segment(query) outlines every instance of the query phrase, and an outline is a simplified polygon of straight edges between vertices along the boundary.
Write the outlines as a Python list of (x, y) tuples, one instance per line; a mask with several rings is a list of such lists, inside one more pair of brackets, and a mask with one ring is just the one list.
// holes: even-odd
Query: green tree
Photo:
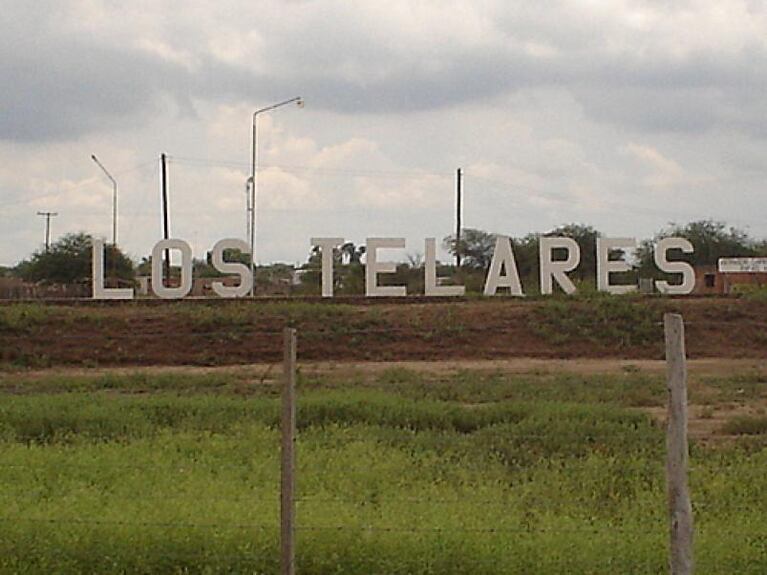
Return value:
[(538, 290), (539, 280), (539, 234), (531, 233), (523, 237), (511, 239), (514, 256), (521, 282), (525, 293), (533, 293)]
[(461, 256), (461, 265), (464, 267), (486, 271), (489, 267), (491, 262), (495, 246), (496, 240), (498, 234), (486, 232), (482, 230), (470, 228), (465, 228), (461, 230), (461, 237), (459, 242), (454, 234), (449, 235), (443, 239), (443, 245), (445, 249), (454, 256), (459, 252)]
[[(347, 242), (340, 247), (334, 250), (333, 258), (334, 262), (334, 293), (341, 295), (360, 295), (365, 293), (365, 279), (364, 266), (361, 260), (366, 252), (366, 247), (362, 245), (358, 246), (351, 242)], [(321, 253), (319, 247), (313, 246), (306, 264), (302, 267), (300, 279), (300, 293), (319, 294), (321, 282)]]
[[(461, 267), (486, 273), (492, 260), (497, 234), (474, 229), (464, 229), (462, 233), (460, 245), (457, 246), (454, 234), (443, 239), (443, 246), (455, 256), (457, 247), (460, 247), (463, 258)], [(559, 226), (543, 235), (565, 237), (576, 240), (581, 250), (581, 260), (579, 266), (570, 275), (576, 283), (594, 283), (596, 275), (596, 240), (601, 234), (593, 227), (583, 224), (572, 223)], [(531, 233), (519, 238), (512, 237), (511, 240), (520, 279), (527, 294), (536, 291), (539, 281), (539, 234)], [(471, 291), (475, 291), (483, 278), (467, 278), (464, 270), (462, 281), (468, 286), (472, 286)], [(565, 258), (565, 254), (554, 250), (553, 259)], [(623, 253), (618, 251), (610, 256), (613, 259), (625, 257)]]
[[(200, 259), (193, 259), (193, 276), (202, 278), (219, 277), (226, 275), (218, 271), (213, 265), (213, 251), (208, 251), (204, 260)], [(237, 249), (225, 249), (223, 253), (224, 262), (239, 263), (250, 266), (250, 255)]]
[(150, 276), (152, 272), (152, 256), (148, 255), (141, 258), (141, 260), (138, 264), (135, 269), (136, 274), (142, 276)]
[(699, 220), (684, 225), (672, 224), (656, 233), (652, 240), (644, 240), (637, 251), (640, 274), (644, 277), (658, 277), (662, 275), (656, 267), (654, 261), (654, 244), (661, 239), (669, 237), (683, 237), (690, 241), (694, 249), (692, 254), (669, 252), (669, 260), (685, 261), (695, 266), (708, 265), (716, 265), (720, 257), (752, 257), (764, 254), (766, 245), (760, 244), (743, 231), (729, 226), (725, 222), (710, 220)]
[(361, 264), (361, 258), (366, 252), (366, 246), (357, 246), (352, 242), (345, 242), (340, 249), (341, 257), (346, 259), (346, 264)]
[[(561, 225), (544, 235), (548, 237), (567, 237), (575, 240), (580, 249), (580, 261), (579, 266), (568, 275), (577, 283), (587, 282), (594, 283), (596, 276), (596, 239), (601, 236), (601, 233), (591, 226), (583, 224), (573, 223)], [(554, 250), (553, 258), (564, 257), (564, 254), (558, 257), (557, 250)], [(618, 257), (622, 258), (624, 254), (620, 253), (620, 255), (615, 255), (611, 259)]]
[[(42, 250), (35, 252), (30, 259), (22, 262), (17, 267), (18, 273), (24, 280), (49, 284), (66, 284), (89, 283), (92, 278), (92, 236), (83, 232), (67, 234), (53, 243), (48, 251)], [(113, 245), (106, 245), (104, 249), (105, 274), (108, 278), (130, 281), (134, 280), (134, 269), (132, 261)]]

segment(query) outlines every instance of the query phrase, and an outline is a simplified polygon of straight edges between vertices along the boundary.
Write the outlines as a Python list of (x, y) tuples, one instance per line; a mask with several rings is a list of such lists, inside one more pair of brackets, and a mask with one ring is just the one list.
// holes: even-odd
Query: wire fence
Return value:
[[(640, 519), (623, 517), (618, 499), (613, 502), (614, 510), (575, 517), (538, 517), (535, 509), (525, 511), (526, 499), (514, 499), (515, 484), (509, 482), (505, 497), (466, 494), (439, 496), (426, 493), (398, 496), (386, 494), (383, 500), (375, 493), (341, 494), (328, 493), (312, 482), (308, 482), (311, 487), (297, 493), (289, 500), (296, 518), (291, 531), (306, 538), (316, 533), (338, 533), (361, 536), (369, 535), (394, 536), (399, 540), (421, 536), (470, 536), (481, 548), (484, 537), (500, 537), (506, 547), (503, 558), (509, 561), (508, 550), (516, 549), (517, 537), (544, 539), (550, 536), (572, 537), (578, 543), (593, 537), (602, 544), (619, 538), (643, 536), (642, 530), (655, 532), (656, 542), (664, 543), (669, 521), (664, 507), (647, 509)], [(178, 503), (188, 503), (192, 495), (180, 480), (184, 475), (213, 479), (222, 471), (247, 475), (260, 464), (252, 460), (229, 463), (216, 458), (209, 461), (155, 462), (98, 460), (98, 468), (84, 466), (82, 460), (56, 457), (25, 463), (0, 461), (0, 485), (9, 490), (9, 481), (29, 480), (29, 473), (53, 471), (65, 480), (111, 469), (124, 475), (130, 472), (170, 475), (176, 482), (176, 493), (153, 493), (150, 484), (146, 490), (126, 491), (115, 488), (102, 492), (103, 484), (95, 479), (65, 500), (65, 508), (53, 507), (55, 512), (48, 516), (27, 513), (7, 505), (0, 521), (17, 529), (24, 524), (71, 528), (183, 530), (265, 532), (275, 537), (281, 530), (276, 509), (284, 483), (262, 482), (244, 494), (206, 495), (197, 504), (214, 511), (217, 505), (243, 509), (255, 504), (258, 509), (273, 507), (272, 522), (241, 520), (243, 514), (208, 520), (192, 521), (187, 518), (160, 520), (133, 518), (123, 520), (76, 513), (79, 495), (86, 498), (97, 492), (109, 508), (109, 494), (133, 497), (135, 505), (127, 515), (133, 515), (144, 506), (154, 510), (171, 508)], [(620, 545), (615, 551), (589, 555), (589, 559), (603, 566), (615, 565), (654, 572), (665, 563), (665, 549), (655, 545), (654, 556), (628, 558), (625, 564), (617, 553), (628, 551)], [(161, 339), (169, 335), (138, 329), (118, 334), (40, 334), (42, 342), (51, 338), (76, 341), (114, 340), (118, 342)], [(409, 326), (401, 328), (352, 328), (337, 332), (332, 328), (299, 333), (301, 340), (356, 335), (422, 335)], [(283, 329), (255, 329), (245, 326), (234, 331), (228, 327), (196, 331), (184, 335), (191, 338), (227, 337), (235, 334), (258, 338), (272, 338), (272, 344), (279, 348), (282, 341)], [(186, 561), (197, 559), (203, 564), (212, 557), (232, 564), (265, 561), (263, 553), (247, 551), (217, 554), (213, 548), (206, 553), (181, 552), (178, 556)], [(723, 507), (729, 513), (739, 512), (752, 516), (760, 511), (751, 504), (695, 502), (692, 507), (705, 519), (707, 508)], [(296, 371), (297, 366), (287, 359), (282, 362), (271, 362), (251, 379), (261, 385), (282, 365), (285, 373)], [(489, 572), (504, 572), (496, 557), (465, 555), (459, 565), (494, 566)], [(552, 434), (507, 432), (505, 442), (549, 440)], [(550, 565), (571, 566), (578, 564), (577, 557), (563, 556), (559, 555), (540, 562)], [(423, 508), (457, 508), (455, 515), (440, 514), (435, 518), (414, 511)], [(317, 506), (329, 519), (321, 522), (314, 513), (305, 521), (302, 512)], [(658, 461), (654, 469), (643, 471), (656, 478), (663, 476), (662, 467)], [(300, 462), (303, 431), (290, 438), (296, 443)], [(347, 443), (371, 438), (347, 434), (340, 438)], [(298, 466), (298, 481), (312, 470)], [(766, 537), (767, 533), (750, 528), (751, 537)], [(600, 442), (599, 434), (587, 435), (585, 441)], [(538, 499), (552, 492), (549, 488), (534, 493)], [(386, 556), (384, 564), (396, 565), (396, 557)], [(284, 378), (270, 382), (283, 388), (286, 384)], [(506, 519), (500, 519), (505, 509), (515, 512)], [(173, 549), (166, 549), (164, 558), (175, 557)], [(439, 565), (438, 561), (423, 560), (423, 565)], [(402, 486), (407, 492), (409, 483), (403, 474)], [(483, 332), (487, 329), (466, 328), (466, 332)], [(585, 483), (585, 502), (592, 501)], [(577, 499), (579, 494), (568, 491), (565, 496)], [(404, 522), (396, 520), (399, 513), (406, 514)], [(298, 567), (307, 559), (299, 553)], [(379, 514), (382, 505), (390, 515)], [(22, 500), (16, 503), (21, 507), (30, 502)], [(461, 517), (468, 509), (472, 517)], [(5, 414), (0, 408), (0, 422)], [(420, 432), (412, 429), (413, 438)], [(66, 550), (55, 550), (66, 556)]]

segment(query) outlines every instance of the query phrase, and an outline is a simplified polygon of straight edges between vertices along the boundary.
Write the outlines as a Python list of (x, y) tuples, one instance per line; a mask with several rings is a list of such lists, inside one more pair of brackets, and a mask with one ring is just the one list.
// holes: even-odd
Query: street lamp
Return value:
[(118, 186), (117, 182), (111, 174), (107, 170), (93, 153), (90, 158), (99, 166), (104, 173), (111, 181), (113, 185), (113, 213), (112, 217), (113, 221), (112, 240), (113, 238), (112, 244), (116, 247), (117, 237), (117, 196)]
[(257, 178), (257, 129), (258, 115), (278, 108), (293, 103), (302, 108), (304, 104), (302, 97), (295, 97), (255, 111), (252, 116), (252, 127), (251, 172), (250, 180), (251, 184), (251, 192), (249, 209), (250, 211), (250, 234), (251, 268), (252, 280), (250, 293), (251, 297), (255, 297), (255, 262), (256, 256), (255, 252), (256, 206)]

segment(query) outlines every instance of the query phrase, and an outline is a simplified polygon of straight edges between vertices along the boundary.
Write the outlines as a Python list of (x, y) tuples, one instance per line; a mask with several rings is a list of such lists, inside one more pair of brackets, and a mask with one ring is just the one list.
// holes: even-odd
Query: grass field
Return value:
[[(536, 370), (517, 374), (498, 369), (415, 370), (396, 367), (377, 371), (303, 368), (299, 380), (298, 503), (298, 567), (301, 574), (658, 573), (665, 571), (667, 534), (663, 467), (664, 432), (654, 413), (663, 410), (665, 391), (662, 375), (632, 367), (608, 374), (582, 374)], [(278, 573), (278, 428), (279, 388), (273, 372), (221, 370), (0, 373), (0, 570), (11, 573)], [(690, 396), (702, 422), (719, 422), (692, 447), (691, 484), (696, 523), (696, 556), (699, 573), (767, 573), (767, 437), (763, 422), (767, 388), (763, 371), (697, 377)]]

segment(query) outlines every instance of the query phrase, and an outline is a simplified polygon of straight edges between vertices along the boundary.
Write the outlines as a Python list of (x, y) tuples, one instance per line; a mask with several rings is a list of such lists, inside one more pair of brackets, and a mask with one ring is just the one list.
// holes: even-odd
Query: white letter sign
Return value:
[(134, 292), (132, 288), (105, 288), (103, 275), (104, 271), (104, 240), (97, 238), (92, 238), (92, 297), (95, 299), (107, 299), (120, 300), (133, 298)]
[(371, 297), (402, 297), (406, 295), (406, 290), (405, 286), (377, 286), (377, 275), (380, 273), (394, 273), (396, 270), (396, 264), (392, 262), (377, 262), (377, 250), (383, 248), (405, 248), (405, 238), (368, 238), (366, 252), (366, 296)]
[(343, 244), (344, 238), (311, 238), (310, 241), (311, 246), (319, 246), (321, 251), (321, 273), (322, 297), (333, 297), (333, 250)]
[(465, 286), (437, 286), (436, 261), (436, 242), (435, 238), (426, 238), (425, 243), (425, 296), (462, 296), (465, 292)]
[[(507, 236), (498, 236), (484, 289), (484, 295), (489, 296), (496, 295), (498, 287), (506, 287), (510, 288), (510, 294), (514, 296), (523, 296), (523, 294), (515, 260), (510, 240)], [(506, 273), (501, 275), (502, 268)]]
[[(556, 281), (565, 293), (569, 295), (576, 291), (575, 285), (565, 273), (576, 269), (580, 262), (580, 248), (575, 240), (565, 237), (542, 237), (539, 240), (540, 286), (541, 294), (545, 295), (553, 293), (552, 279)], [(563, 261), (552, 261), (552, 251), (555, 247), (567, 250), (567, 259)]]
[(633, 238), (602, 238), (598, 237), (596, 241), (597, 259), (597, 287), (599, 291), (605, 291), (614, 294), (623, 294), (632, 292), (638, 290), (636, 285), (611, 285), (609, 278), (610, 273), (626, 272), (631, 270), (631, 266), (625, 261), (609, 261), (609, 251), (619, 249), (632, 249), (636, 247), (636, 240)]
[(217, 242), (214, 246), (212, 252), (212, 265), (218, 271), (225, 274), (236, 274), (240, 276), (240, 282), (238, 286), (226, 287), (223, 282), (215, 281), (211, 283), (212, 290), (220, 297), (230, 298), (243, 297), (249, 294), (252, 283), (252, 276), (251, 271), (248, 266), (240, 262), (228, 262), (224, 261), (224, 250), (238, 250), (244, 254), (250, 254), (250, 246), (244, 240), (238, 239), (224, 239)]
[[(185, 297), (192, 290), (192, 253), (190, 245), (181, 239), (168, 239), (159, 241), (154, 247), (152, 251), (152, 291), (159, 297), (165, 299), (176, 299)], [(182, 258), (180, 287), (171, 288), (165, 286), (163, 282), (163, 269), (162, 252), (166, 249), (178, 249), (181, 253)]]
[(693, 291), (695, 284), (695, 274), (693, 268), (689, 263), (681, 261), (669, 262), (667, 258), (667, 252), (671, 249), (678, 249), (685, 253), (692, 253), (694, 250), (693, 246), (686, 238), (664, 238), (657, 243), (654, 250), (654, 259), (657, 266), (664, 273), (682, 273), (682, 282), (678, 285), (670, 285), (666, 280), (656, 280), (655, 285), (659, 292), (665, 294), (688, 294)]

